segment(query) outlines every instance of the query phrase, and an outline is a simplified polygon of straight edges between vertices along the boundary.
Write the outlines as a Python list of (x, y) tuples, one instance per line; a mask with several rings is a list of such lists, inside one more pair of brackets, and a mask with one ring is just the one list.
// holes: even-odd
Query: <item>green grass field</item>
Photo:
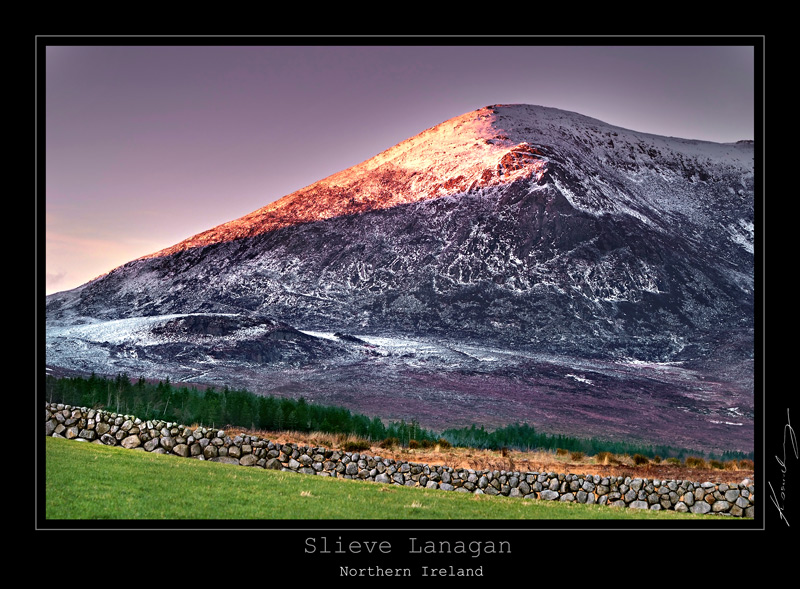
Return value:
[(709, 516), (617, 508), (603, 506), (484, 496), (338, 479), (209, 462), (46, 437), (45, 492), (46, 520), (210, 520), (214, 519), (233, 520), (511, 520), (707, 520)]

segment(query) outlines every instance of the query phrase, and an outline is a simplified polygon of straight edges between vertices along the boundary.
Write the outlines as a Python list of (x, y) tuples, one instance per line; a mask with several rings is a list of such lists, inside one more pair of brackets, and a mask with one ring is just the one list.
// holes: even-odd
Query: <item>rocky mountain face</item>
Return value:
[[(426, 131), (353, 168), (331, 176), (244, 217), (219, 226), (165, 250), (127, 264), (79, 288), (47, 298), (47, 362), (57, 366), (108, 373), (117, 370), (215, 382), (237, 381), (258, 393), (299, 394), (322, 401), (374, 408), (387, 418), (411, 417), (441, 424), (443, 402), (454, 422), (503, 424), (526, 416), (538, 427), (652, 436), (653, 426), (617, 424), (619, 397), (606, 406), (596, 396), (601, 373), (611, 391), (661, 391), (650, 404), (664, 420), (678, 412), (689, 439), (698, 419), (714, 430), (721, 423), (733, 447), (752, 443), (754, 319), (754, 144), (719, 144), (655, 136), (618, 128), (574, 113), (526, 105), (496, 105), (462, 115)], [(551, 414), (577, 406), (541, 400), (575, 388), (579, 384), (588, 409), (572, 420)], [(514, 390), (506, 406), (492, 395)], [(574, 376), (575, 366), (583, 366), (594, 374)], [(481, 380), (492, 388), (478, 401)], [(398, 401), (407, 394), (420, 402)]]

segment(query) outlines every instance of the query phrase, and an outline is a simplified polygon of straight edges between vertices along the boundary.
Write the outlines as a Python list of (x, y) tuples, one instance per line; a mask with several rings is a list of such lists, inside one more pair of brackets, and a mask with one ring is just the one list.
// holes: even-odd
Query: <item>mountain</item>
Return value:
[(301, 395), (314, 401), (341, 404), (388, 418), (415, 418), (428, 425), (504, 424), (520, 419), (557, 433), (631, 437), (666, 442), (752, 449), (754, 324), (754, 143), (722, 144), (658, 136), (623, 129), (571, 112), (531, 105), (495, 105), (467, 113), (427, 130), (358, 165), (317, 182), (252, 213), (120, 267), (79, 288), (47, 297), (47, 363), (64, 368), (138, 374), (216, 384), (240, 385), (263, 393)]

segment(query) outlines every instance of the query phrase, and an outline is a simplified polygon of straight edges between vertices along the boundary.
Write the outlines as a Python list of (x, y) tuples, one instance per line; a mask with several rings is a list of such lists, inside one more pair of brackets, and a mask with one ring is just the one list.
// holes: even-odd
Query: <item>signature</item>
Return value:
[(776, 454), (775, 458), (781, 467), (783, 479), (780, 488), (780, 503), (777, 494), (771, 483), (768, 483), (772, 494), (771, 499), (779, 512), (780, 517), (789, 527), (789, 523), (784, 513), (784, 509), (786, 494), (786, 450), (787, 432), (794, 452), (795, 458), (800, 458), (798, 451), (798, 443), (796, 435), (791, 425), (789, 417), (789, 410), (787, 407), (787, 422), (783, 430), (783, 457), (779, 458)]

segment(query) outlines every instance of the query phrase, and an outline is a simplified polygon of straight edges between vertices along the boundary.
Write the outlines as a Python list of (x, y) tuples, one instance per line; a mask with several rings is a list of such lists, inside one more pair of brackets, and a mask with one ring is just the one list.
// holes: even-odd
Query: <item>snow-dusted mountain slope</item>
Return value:
[[(720, 180), (719, 174), (740, 176), (741, 185), (732, 187), (733, 192), (752, 190), (753, 145), (726, 145), (661, 137), (624, 130), (578, 114), (549, 108), (520, 105), (486, 107), (457, 117), (421, 133), (356, 166), (333, 175), (239, 219), (221, 225), (153, 255), (165, 255), (194, 247), (251, 236), (291, 225), (312, 222), (446, 196), (507, 185), (518, 180), (540, 181), (547, 169), (550, 151), (564, 164), (585, 170), (580, 180), (585, 189), (573, 193), (570, 186), (557, 185), (574, 208), (594, 214), (614, 212), (648, 217), (643, 207), (695, 216), (704, 213), (689, 193), (675, 194), (674, 180)], [(616, 169), (632, 172), (626, 177), (643, 187), (633, 196), (603, 177)], [(644, 167), (654, 174), (638, 174)]]
[[(358, 335), (360, 340), (314, 338), (314, 351), (292, 334), (292, 352), (265, 353), (274, 340), (243, 336), (238, 341), (259, 342), (263, 363), (236, 354), (244, 345), (223, 346), (229, 367), (216, 373), (241, 376), (239, 360), (254, 374), (302, 366), (341, 366), (382, 357), (367, 338), (410, 337), (470, 355), (463, 346), (604, 362), (677, 362), (720, 383), (715, 393), (752, 399), (754, 284), (754, 144), (719, 144), (656, 136), (623, 129), (573, 113), (529, 105), (495, 105), (462, 115), (425, 131), (359, 165), (329, 177), (239, 219), (220, 225), (163, 251), (129, 263), (77, 289), (47, 298), (48, 363), (72, 367), (108, 372), (119, 363), (132, 373), (139, 365), (131, 359), (145, 349), (131, 337), (92, 361), (77, 347), (100, 349), (106, 340), (76, 330), (81, 323), (173, 315), (236, 316), (245, 324), (286, 325), (285, 329)], [(147, 371), (168, 370), (176, 365), (176, 355), (149, 348)], [(457, 363), (465, 371), (496, 371), (501, 362), (482, 361), (477, 364), (439, 362), (441, 370)], [(183, 337), (182, 345), (206, 358), (221, 358), (209, 339), (201, 347)], [(420, 371), (419, 351), (406, 353), (408, 371)], [(170, 327), (150, 334), (163, 337)]]

